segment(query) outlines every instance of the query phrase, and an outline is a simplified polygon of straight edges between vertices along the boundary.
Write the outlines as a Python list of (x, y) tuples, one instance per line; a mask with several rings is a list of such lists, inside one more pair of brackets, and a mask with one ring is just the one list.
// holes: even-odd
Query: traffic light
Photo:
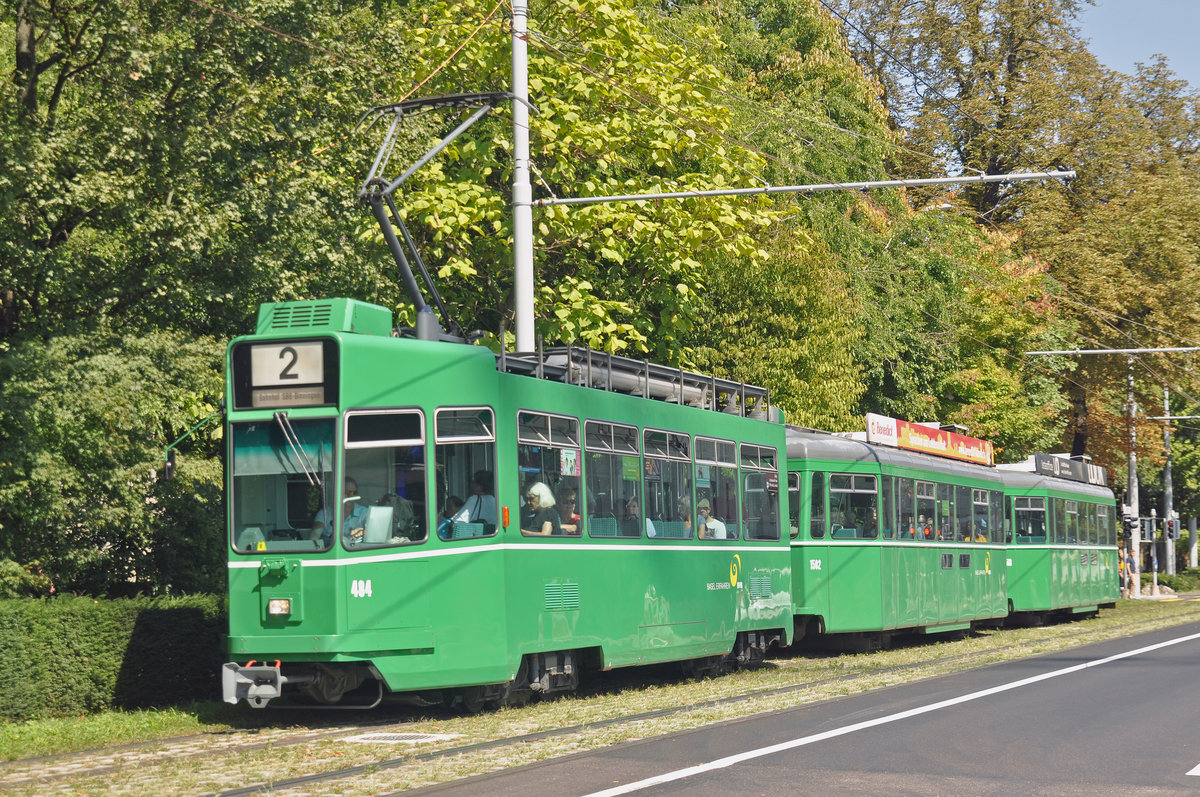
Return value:
[(1122, 518), (1123, 530), (1126, 539), (1131, 539), (1137, 523), (1137, 518), (1130, 515), (1124, 515)]
[(1172, 518), (1166, 521), (1166, 526), (1167, 538), (1171, 540), (1177, 539), (1179, 531), (1178, 520)]

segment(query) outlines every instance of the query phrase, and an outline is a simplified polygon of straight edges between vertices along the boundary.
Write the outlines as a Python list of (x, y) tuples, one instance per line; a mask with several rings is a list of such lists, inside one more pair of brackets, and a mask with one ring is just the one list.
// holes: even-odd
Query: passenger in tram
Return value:
[(493, 530), (497, 523), (497, 506), (496, 499), (493, 493), (494, 481), (491, 471), (481, 470), (474, 474), (471, 484), (472, 494), (467, 499), (461, 509), (451, 518), (453, 522), (464, 522), (489, 524)]
[[(621, 521), (621, 528), (624, 536), (640, 536), (642, 532), (642, 519), (639, 498), (634, 494), (625, 501), (625, 515)], [(647, 537), (655, 537), (657, 533), (652, 521), (648, 518), (644, 519), (644, 530)]]
[(691, 537), (693, 518), (692, 520), (690, 496), (685, 495), (680, 497), (677, 503), (677, 515), (684, 525), (685, 536)]
[(728, 531), (726, 525), (720, 520), (711, 515), (711, 505), (709, 499), (701, 499), (697, 506), (698, 518), (697, 523), (700, 530), (700, 537), (710, 539), (728, 539)]
[[(343, 531), (348, 541), (356, 541), (361, 540), (365, 532), (367, 509), (362, 503), (358, 494), (358, 485), (354, 478), (347, 476), (344, 481), (344, 487), (342, 504), (343, 512)], [(328, 506), (319, 510), (314, 518), (310, 533), (310, 539), (317, 541), (324, 547), (330, 543), (333, 532), (333, 514)]]
[(918, 521), (917, 531), (918, 538), (922, 538), (926, 540), (932, 540), (934, 536), (931, 521), (927, 520), (924, 515), (920, 515)]
[(559, 526), (563, 533), (569, 535), (580, 535), (580, 527), (581, 517), (577, 510), (577, 493), (575, 489), (568, 486), (560, 486), (557, 498), (557, 506), (560, 519)]
[(878, 524), (878, 514), (876, 508), (870, 507), (864, 520), (861, 536), (866, 539), (873, 539), (877, 538), (879, 533)]
[(561, 533), (559, 516), (554, 495), (548, 486), (541, 482), (536, 482), (528, 487), (525, 496), (526, 502), (521, 511), (520, 525), (523, 535), (549, 536)]
[(988, 541), (987, 532), (987, 521), (981, 518), (976, 521), (976, 528), (973, 541), (977, 543), (985, 543)]

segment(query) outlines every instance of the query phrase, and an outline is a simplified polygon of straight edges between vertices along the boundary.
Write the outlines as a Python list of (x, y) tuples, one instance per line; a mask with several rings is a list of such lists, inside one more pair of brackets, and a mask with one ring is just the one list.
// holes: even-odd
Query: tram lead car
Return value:
[[(350, 299), (264, 304), (255, 334), (231, 341), (227, 357), (230, 659), (223, 669), (224, 699), (260, 706), (292, 689), (321, 704), (337, 704), (351, 692), (369, 702), (391, 691), (419, 704), (460, 703), (471, 709), (574, 689), (581, 671), (680, 660), (698, 669), (759, 661), (772, 645), (791, 642), (790, 547), (782, 535), (785, 426), (761, 388), (578, 349), (500, 356), (480, 347), (394, 336), (390, 311)], [(578, 498), (580, 519), (540, 537), (522, 521), (526, 497), (535, 483)], [(491, 475), (495, 512), (450, 522), (442, 512), (450, 497), (468, 498), (480, 473)], [(700, 502), (725, 525), (721, 537), (696, 534)]]

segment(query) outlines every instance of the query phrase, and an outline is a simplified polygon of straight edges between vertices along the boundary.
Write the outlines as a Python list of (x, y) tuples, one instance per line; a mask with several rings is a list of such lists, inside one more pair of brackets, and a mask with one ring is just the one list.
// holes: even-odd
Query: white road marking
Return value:
[(1200, 764), (1199, 764), (1191, 770), (1186, 773), (1186, 775), (1193, 776), (1200, 776)]
[[(879, 718), (741, 753), (703, 764), (678, 770), (635, 782), (592, 793), (584, 797), (613, 797), (638, 791), (658, 785), (681, 780), (788, 750), (939, 710), (1072, 673), (1200, 638), (1198, 633), (1081, 664), (1057, 670)], [(1200, 764), (1187, 774), (1200, 776)]]

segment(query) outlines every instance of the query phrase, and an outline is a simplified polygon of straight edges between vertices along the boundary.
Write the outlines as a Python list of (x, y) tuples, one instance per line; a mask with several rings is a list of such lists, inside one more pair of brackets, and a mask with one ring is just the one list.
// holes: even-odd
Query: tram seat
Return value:
[(591, 536), (596, 537), (615, 537), (619, 536), (618, 525), (615, 518), (607, 517), (588, 517), (587, 524)]
[(459, 539), (481, 537), (485, 536), (485, 527), (483, 523), (454, 522), (450, 539)]
[(857, 530), (853, 527), (840, 527), (833, 530), (831, 536), (835, 539), (854, 539), (857, 535)]
[(687, 529), (682, 521), (653, 521), (657, 532), (660, 538), (676, 539), (685, 539), (690, 537), (690, 533)]
[(1039, 535), (1037, 536), (1028, 536), (1028, 544), (1046, 544), (1046, 535)]

